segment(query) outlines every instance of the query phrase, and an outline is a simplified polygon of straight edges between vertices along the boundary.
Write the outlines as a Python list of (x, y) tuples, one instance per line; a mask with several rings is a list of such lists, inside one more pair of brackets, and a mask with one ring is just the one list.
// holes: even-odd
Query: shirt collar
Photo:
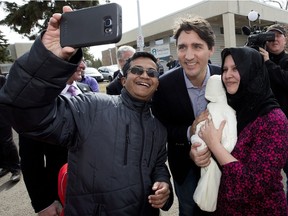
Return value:
[[(185, 82), (187, 89), (192, 88), (199, 88), (195, 86), (194, 86), (187, 76), (183, 68), (183, 73)], [(208, 80), (210, 76), (210, 67), (207, 65), (205, 78), (203, 83), (202, 86), (202, 87), (206, 86)]]
[(72, 84), (66, 84), (65, 88), (62, 90), (61, 94), (66, 94), (70, 85), (72, 85), (76, 87), (78, 90), (78, 88), (77, 84), (74, 80)]

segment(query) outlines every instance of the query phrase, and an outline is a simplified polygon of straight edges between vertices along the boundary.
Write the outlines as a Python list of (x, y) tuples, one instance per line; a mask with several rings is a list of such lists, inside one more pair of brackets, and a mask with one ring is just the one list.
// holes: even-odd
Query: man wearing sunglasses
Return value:
[[(65, 214), (70, 216), (89, 215), (123, 216), (140, 215), (159, 216), (160, 209), (167, 210), (171, 207), (173, 200), (172, 186), (168, 169), (165, 163), (167, 158), (166, 151), (166, 129), (152, 114), (150, 110), (150, 101), (159, 84), (157, 60), (153, 55), (145, 52), (135, 53), (127, 62), (123, 70), (124, 77), (123, 82), (124, 87), (118, 97), (101, 93), (88, 93), (69, 98), (59, 95), (71, 75), (71, 71), (75, 71), (82, 57), (82, 50), (69, 47), (61, 48), (59, 28), (61, 14), (54, 14), (50, 19), (47, 30), (36, 39), (30, 51), (15, 61), (11, 69), (8, 82), (0, 93), (0, 111), (6, 119), (10, 121), (17, 132), (26, 136), (33, 136), (56, 145), (66, 146), (69, 150), (68, 163), (68, 171), (65, 206), (64, 210)], [(65, 6), (63, 12), (71, 11), (71, 7)]]

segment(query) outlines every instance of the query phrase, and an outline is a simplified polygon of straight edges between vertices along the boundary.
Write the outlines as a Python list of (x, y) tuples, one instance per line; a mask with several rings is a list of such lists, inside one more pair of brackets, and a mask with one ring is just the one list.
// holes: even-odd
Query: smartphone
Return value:
[(75, 48), (85, 47), (119, 42), (122, 36), (122, 9), (120, 5), (116, 3), (108, 3), (110, 4), (105, 4), (63, 13), (60, 22), (60, 43), (62, 47), (69, 46)]

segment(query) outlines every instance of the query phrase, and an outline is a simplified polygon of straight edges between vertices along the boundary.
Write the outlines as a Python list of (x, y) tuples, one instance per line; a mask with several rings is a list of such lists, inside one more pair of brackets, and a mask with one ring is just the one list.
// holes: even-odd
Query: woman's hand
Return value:
[(212, 120), (209, 119), (205, 121), (204, 125), (202, 125), (198, 134), (201, 139), (205, 142), (209, 149), (213, 152), (213, 148), (216, 147), (218, 146), (216, 145), (221, 145), (221, 141), (222, 135), (223, 130), (226, 123), (226, 122), (224, 119), (221, 123), (219, 129), (216, 129), (214, 125)]

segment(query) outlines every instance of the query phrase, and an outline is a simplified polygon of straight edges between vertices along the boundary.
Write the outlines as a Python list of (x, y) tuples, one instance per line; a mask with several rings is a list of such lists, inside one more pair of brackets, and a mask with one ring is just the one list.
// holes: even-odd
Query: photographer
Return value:
[[(275, 24), (268, 27), (266, 32), (271, 32), (275, 33), (275, 41), (266, 41), (266, 50), (260, 47), (259, 50), (260, 53), (263, 57), (266, 66), (268, 70), (271, 86), (273, 92), (287, 118), (288, 116), (288, 55), (285, 51), (286, 41), (287, 40), (286, 35), (286, 31), (283, 26), (279, 24)], [(288, 164), (287, 163), (284, 169), (287, 176), (288, 172)]]
[(282, 109), (286, 116), (288, 116), (288, 59), (288, 55), (285, 51), (286, 41), (286, 33), (285, 28), (278, 24), (275, 24), (267, 28), (267, 32), (275, 32), (275, 41), (266, 41), (266, 50), (260, 47), (259, 50), (260, 54), (263, 56), (265, 64), (268, 69), (271, 85), (271, 87), (277, 99), (280, 104)]

